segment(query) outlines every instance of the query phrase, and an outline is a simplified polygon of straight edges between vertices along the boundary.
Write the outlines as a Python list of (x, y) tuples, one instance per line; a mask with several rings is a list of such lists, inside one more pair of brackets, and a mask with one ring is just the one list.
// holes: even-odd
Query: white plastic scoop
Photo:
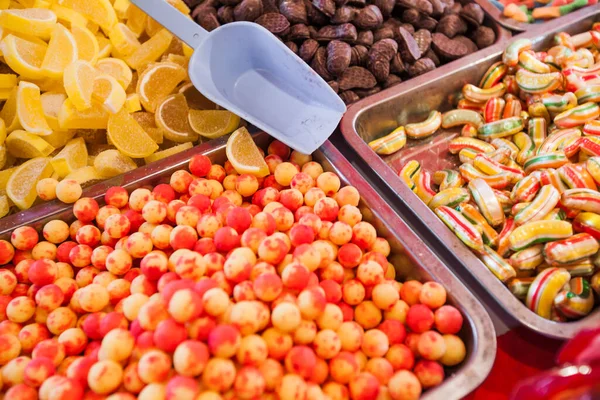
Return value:
[(271, 33), (260, 25), (248, 22), (236, 22), (222, 26), (209, 33), (164, 0), (132, 0), (133, 3), (194, 49), (189, 65), (189, 75), (194, 86), (208, 99), (232, 112), (298, 151), (309, 154), (316, 150), (335, 130), (346, 108), (344, 103), (325, 81)]

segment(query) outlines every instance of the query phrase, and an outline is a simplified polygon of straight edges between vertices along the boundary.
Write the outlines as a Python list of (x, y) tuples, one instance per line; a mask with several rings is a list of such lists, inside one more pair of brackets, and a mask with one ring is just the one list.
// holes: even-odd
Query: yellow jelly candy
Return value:
[(141, 104), (139, 100), (139, 96), (135, 93), (133, 93), (127, 95), (125, 107), (127, 108), (128, 112), (132, 113), (143, 110), (142, 109)]
[(250, 174), (259, 177), (263, 177), (269, 175), (269, 169), (261, 153), (246, 128), (242, 127), (233, 133), (229, 138), (227, 142), (226, 149), (227, 158), (232, 164), (236, 171), (240, 174)]
[(189, 111), (184, 94), (175, 94), (167, 97), (157, 108), (155, 116), (156, 125), (163, 130), (163, 134), (166, 139), (179, 143), (194, 141), (198, 140), (198, 135), (192, 130), (187, 117)]
[(49, 39), (57, 21), (57, 16), (53, 11), (41, 8), (27, 8), (23, 9), (14, 9), (4, 10), (0, 15), (0, 27), (10, 30), (14, 32), (39, 37), (43, 39)]
[(0, 145), (3, 145), (6, 139), (7, 133), (6, 125), (5, 124), (4, 120), (0, 118)]
[(9, 153), (17, 158), (25, 158), (27, 159), (37, 157), (45, 157), (51, 154), (56, 149), (39, 136), (22, 130), (15, 130), (9, 134), (6, 140), (6, 146)]
[(56, 24), (49, 43), (41, 68), (43, 74), (47, 77), (57, 79), (61, 78), (66, 67), (78, 59), (78, 53), (77, 44), (73, 35), (68, 29), (61, 24)]
[(107, 177), (111, 177), (125, 173), (136, 168), (137, 164), (129, 157), (121, 153), (117, 150), (106, 150), (97, 155), (94, 161), (94, 166), (100, 175)]
[(92, 106), (92, 95), (94, 87), (94, 80), (97, 74), (96, 70), (94, 68), (88, 61), (79, 60), (70, 64), (64, 71), (64, 87), (69, 98), (78, 111), (82, 111), (88, 109)]
[[(6, 192), (11, 201), (22, 210), (30, 208), (37, 196), (36, 189), (37, 182), (42, 179), (50, 177), (53, 172), (52, 166), (49, 158), (43, 157), (39, 157), (28, 161), (15, 168), (8, 181), (6, 187)], [(38, 139), (43, 140), (39, 136)]]
[(125, 24), (121, 23), (117, 23), (109, 33), (109, 38), (113, 47), (113, 49), (123, 56), (127, 56), (131, 54), (137, 50), (141, 45), (135, 34)]
[(117, 22), (117, 18), (116, 13), (109, 0), (59, 0), (59, 4), (68, 8), (70, 8), (78, 12), (91, 21), (97, 24), (106, 31), (110, 31)]
[(20, 128), (18, 117), (17, 119), (17, 86), (11, 92), (0, 113), (0, 117), (5, 121), (7, 132)]
[(108, 177), (101, 174), (97, 171), (95, 167), (91, 166), (85, 166), (74, 171), (65, 177), (65, 179), (71, 179), (77, 181), (81, 185), (87, 185), (97, 181), (105, 179)]
[(90, 62), (92, 65), (96, 64), (100, 50), (98, 40), (96, 36), (88, 29), (86, 27), (76, 26), (72, 26), (71, 31), (77, 45), (78, 54), (78, 58), (82, 60)]
[(225, 110), (189, 110), (189, 121), (192, 128), (196, 133), (210, 139), (214, 139), (230, 133), (237, 129), (241, 120), (237, 115)]
[(56, 14), (58, 21), (66, 26), (72, 27), (77, 26), (86, 27), (89, 21), (83, 15), (72, 9), (63, 6), (58, 4), (51, 4), (50, 10)]
[(143, 158), (149, 156), (157, 150), (158, 146), (129, 113), (124, 108), (117, 113), (110, 116), (108, 121), (107, 136), (115, 147), (125, 155), (134, 158)]
[(18, 167), (13, 167), (11, 168), (5, 169), (1, 171), (0, 172), (0, 190), (1, 192), (5, 192), (8, 181), (13, 173), (17, 168)]
[(163, 133), (162, 129), (157, 127), (153, 113), (143, 112), (135, 112), (131, 114), (131, 115), (136, 121), (152, 139), (155, 143), (159, 144), (163, 143)]
[(17, 75), (13, 74), (0, 74), (0, 90), (9, 90), (9, 91), (17, 85)]
[(136, 90), (139, 96), (144, 109), (154, 113), (158, 105), (163, 100), (175, 89), (180, 82), (187, 78), (186, 70), (180, 65), (170, 62), (161, 62), (159, 63), (151, 64), (139, 77)]
[(62, 179), (74, 171), (85, 166), (86, 167), (88, 154), (86, 144), (83, 138), (80, 137), (70, 140), (57, 155), (53, 157), (51, 162), (55, 172)]
[(114, 58), (105, 58), (99, 60), (95, 66), (96, 70), (101, 74), (107, 74), (115, 78), (121, 85), (123, 89), (127, 89), (130, 84), (132, 80), (132, 72), (128, 65), (124, 61), (120, 59)]
[(101, 59), (108, 57), (109, 57), (112, 50), (112, 45), (109, 39), (102, 35), (97, 35), (96, 37), (98, 41), (99, 47), (99, 51), (98, 58)]
[(9, 213), (10, 209), (8, 198), (6, 195), (0, 195), (0, 218), (4, 217), (5, 216)]
[(131, 31), (135, 33), (138, 38), (144, 32), (147, 20), (148, 20), (147, 14), (146, 14), (140, 9), (136, 5), (131, 5), (127, 11), (127, 25)]
[(93, 100), (103, 105), (106, 110), (112, 114), (116, 113), (123, 108), (126, 100), (126, 94), (124, 89), (115, 78), (106, 74), (96, 76), (94, 83), (94, 89), (92, 95)]
[(77, 132), (76, 130), (53, 130), (53, 134), (46, 136), (42, 138), (56, 149), (60, 148), (66, 145), (66, 143), (74, 137)]
[(100, 104), (93, 104), (92, 107), (84, 111), (77, 110), (69, 98), (64, 102), (58, 115), (58, 121), (61, 129), (106, 129), (108, 121), (109, 114)]
[(48, 46), (44, 44), (23, 39), (12, 34), (8, 34), (0, 44), (0, 49), (3, 53), (6, 64), (23, 78), (38, 79), (45, 77), (41, 68)]
[(192, 148), (193, 148), (193, 144), (190, 142), (186, 142), (188, 143), (183, 143), (162, 151), (159, 151), (149, 156), (144, 158), (146, 165), (152, 162), (157, 161)]
[(169, 47), (173, 37), (166, 29), (162, 29), (155, 35), (142, 44), (135, 52), (125, 58), (125, 60), (130, 67), (137, 70), (140, 70), (146, 67), (149, 63), (157, 60)]
[(114, 8), (118, 18), (121, 19), (126, 19), (127, 15), (127, 12), (131, 4), (129, 0), (115, 0), (113, 4), (113, 8)]
[(66, 94), (62, 93), (52, 92), (44, 92), (40, 97), (43, 113), (44, 116), (49, 126), (53, 131), (60, 130), (60, 127), (58, 121), (58, 115), (63, 103), (67, 98)]
[(25, 81), (21, 81), (18, 86), (16, 99), (17, 97), (16, 111), (20, 126), (28, 132), (42, 136), (45, 136), (53, 133), (45, 118), (41, 101), (40, 89), (37, 85)]

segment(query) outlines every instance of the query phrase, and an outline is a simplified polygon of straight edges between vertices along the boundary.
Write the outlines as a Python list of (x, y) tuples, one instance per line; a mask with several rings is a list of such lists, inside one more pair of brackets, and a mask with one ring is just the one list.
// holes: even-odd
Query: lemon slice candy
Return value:
[(194, 131), (200, 135), (210, 139), (214, 139), (230, 133), (237, 129), (241, 120), (237, 115), (225, 110), (190, 110), (188, 116), (190, 125)]
[(263, 177), (269, 175), (269, 169), (263, 157), (246, 128), (242, 127), (235, 131), (228, 139), (226, 147), (226, 153), (227, 157), (232, 164), (235, 170), (240, 174), (250, 174), (259, 177)]
[(19, 33), (36, 36), (45, 39), (49, 39), (57, 21), (57, 17), (55, 13), (50, 10), (41, 8), (27, 8), (23, 9), (15, 9), (3, 10), (0, 16), (0, 27)]
[(127, 96), (124, 89), (114, 77), (104, 74), (96, 77), (94, 83), (94, 90), (92, 94), (92, 98), (103, 105), (107, 111), (114, 114), (123, 108)]
[(42, 73), (47, 77), (55, 79), (61, 78), (66, 67), (78, 59), (78, 53), (77, 44), (74, 37), (70, 31), (61, 24), (59, 22), (55, 27), (42, 64)]
[(60, 178), (64, 178), (71, 173), (76, 170), (87, 165), (88, 151), (84, 139), (80, 137), (70, 140), (57, 155), (53, 157), (51, 162), (54, 170)]
[(94, 87), (94, 80), (97, 74), (96, 70), (94, 68), (88, 61), (79, 60), (68, 65), (64, 72), (64, 86), (67, 94), (72, 103), (80, 112), (90, 108), (92, 105), (92, 95)]
[(54, 151), (54, 147), (52, 146), (39, 136), (22, 130), (15, 130), (8, 135), (6, 142), (7, 149), (15, 158), (24, 158), (45, 157), (49, 155)]
[(118, 150), (129, 157), (136, 158), (143, 158), (149, 156), (157, 150), (158, 146), (152, 139), (135, 120), (124, 108), (119, 112), (110, 116), (108, 122), (107, 133), (108, 137)]
[(9, 34), (4, 38), (0, 44), (0, 49), (8, 66), (23, 78), (34, 79), (39, 79), (44, 77), (41, 67), (48, 47), (44, 42), (40, 43), (31, 41)]
[(49, 135), (53, 132), (45, 118), (41, 100), (40, 89), (37, 85), (25, 81), (21, 81), (18, 87), (16, 101), (17, 99), (16, 110), (17, 116), (21, 127), (23, 127), (27, 132), (43, 136)]
[(49, 158), (39, 157), (28, 161), (16, 168), (7, 182), (6, 191), (8, 196), (13, 203), (23, 210), (30, 208), (37, 196), (36, 189), (37, 182), (42, 179), (50, 177), (53, 172), (52, 166)]

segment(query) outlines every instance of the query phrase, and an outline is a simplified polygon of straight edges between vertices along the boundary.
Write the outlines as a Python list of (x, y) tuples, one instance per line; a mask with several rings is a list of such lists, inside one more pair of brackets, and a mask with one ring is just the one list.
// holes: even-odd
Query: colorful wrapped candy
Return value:
[(448, 146), (449, 152), (458, 156), (461, 163), (456, 169), (444, 169), (431, 174), (416, 161), (408, 162), (400, 172), (401, 178), (476, 255), (492, 274), (507, 285), (510, 291), (539, 316), (559, 322), (580, 318), (590, 313), (594, 306), (594, 290), (600, 295), (600, 272), (595, 272), (600, 264), (600, 82), (600, 25), (598, 29), (573, 36), (565, 33), (556, 36), (555, 45), (546, 51), (533, 52), (529, 39), (517, 39), (507, 47), (502, 60), (489, 67), (478, 85), (464, 84), (458, 107), (443, 114), (432, 111), (426, 121), (404, 126), (409, 139), (432, 135), (440, 126), (446, 129), (461, 127), (460, 136), (451, 139)]

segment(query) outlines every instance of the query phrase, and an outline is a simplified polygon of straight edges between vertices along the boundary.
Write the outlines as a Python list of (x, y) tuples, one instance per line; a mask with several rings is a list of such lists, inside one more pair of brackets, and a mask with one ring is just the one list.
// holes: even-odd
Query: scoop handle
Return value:
[(132, 0), (130, 1), (151, 17), (192, 48), (196, 49), (208, 35), (207, 31), (179, 11), (165, 0)]

